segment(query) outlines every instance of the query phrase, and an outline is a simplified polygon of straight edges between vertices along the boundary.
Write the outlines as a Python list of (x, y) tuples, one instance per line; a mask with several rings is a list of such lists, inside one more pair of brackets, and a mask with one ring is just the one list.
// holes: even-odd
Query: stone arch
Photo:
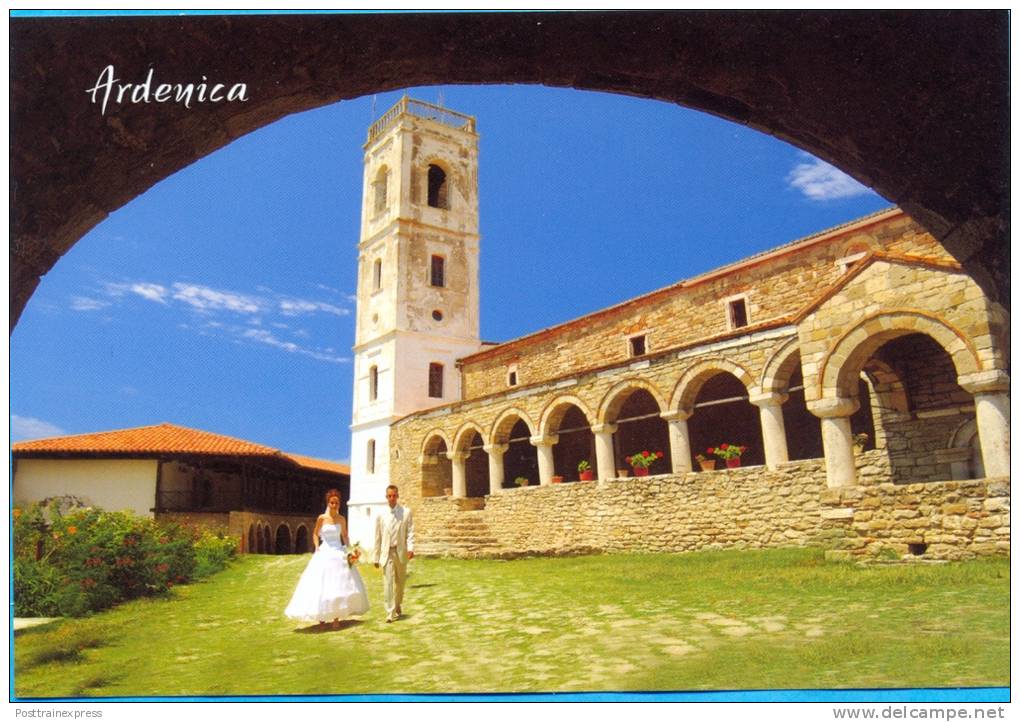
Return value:
[(467, 451), (467, 446), (473, 438), (473, 434), (476, 432), (481, 439), (483, 445), (488, 443), (486, 436), (481, 427), (476, 423), (472, 421), (467, 421), (458, 429), (454, 436), (454, 443), (449, 447), (451, 452), (458, 453)]
[(257, 546), (255, 524), (250, 524), (248, 529), (247, 540), (247, 546), (245, 550), (248, 553), (257, 553)]
[(453, 445), (447, 433), (443, 429), (436, 428), (425, 434), (420, 453), (424, 456), (430, 453), (434, 453), (434, 449), (439, 442), (443, 442), (447, 450), (453, 449)]
[(271, 529), (269, 525), (267, 524), (262, 526), (263, 548), (263, 553), (270, 554), (274, 553), (274, 549)]
[(285, 523), (280, 523), (276, 530), (274, 544), (274, 552), (277, 554), (288, 554), (292, 553), (293, 549), (291, 533), (289, 526)]
[(759, 389), (764, 393), (784, 393), (790, 388), (790, 379), (800, 364), (800, 346), (798, 337), (793, 337), (780, 344), (770, 355), (766, 361), (762, 370)]
[(857, 380), (865, 364), (881, 346), (900, 336), (921, 332), (930, 337), (946, 351), (953, 363), (958, 377), (981, 370), (982, 364), (972, 342), (960, 331), (944, 320), (926, 312), (910, 309), (898, 309), (874, 313), (858, 323), (839, 338), (820, 363), (817, 379), (818, 398), (855, 398), (857, 394)]
[(646, 380), (639, 378), (632, 378), (621, 381), (608, 390), (604, 396), (596, 415), (596, 423), (601, 424), (611, 423), (617, 418), (620, 409), (634, 391), (640, 389), (649, 393), (658, 406), (661, 413), (668, 409), (667, 403), (657, 386)]
[[(108, 214), (168, 176), (231, 141), (288, 114), (376, 92), (444, 83), (542, 83), (641, 96), (693, 107), (775, 135), (840, 167), (904, 208), (947, 245), (993, 298), (996, 284), (1008, 303), (1009, 267), (1000, 239), (1008, 223), (1008, 175), (1001, 108), (1008, 103), (1008, 51), (987, 39), (1008, 37), (1008, 19), (1000, 13), (957, 15), (897, 14), (893, 23), (875, 23), (876, 15), (867, 11), (834, 23), (831, 15), (756, 14), (752, 23), (735, 13), (637, 13), (483, 14), (452, 19), (441, 15), (210, 17), (173, 18), (175, 33), (149, 18), (18, 19), (11, 26), (12, 70), (12, 176), (25, 179), (35, 167), (51, 169), (51, 183), (19, 186), (19, 202), (12, 212), (10, 302), (12, 328), (39, 279), (73, 243)], [(148, 105), (121, 105), (117, 129), (101, 113), (68, 113), (82, 89), (74, 67), (103, 68), (116, 47), (119, 67), (138, 68), (183, 42), (190, 48), (186, 55), (172, 54), (174, 77), (196, 78), (216, 67), (222, 80), (245, 80), (258, 84), (247, 103), (207, 104), (153, 119)], [(850, 58), (834, 40), (837, 25), (843, 36), (867, 38), (878, 48), (911, 47), (910, 62), (890, 67), (887, 52)], [(283, 48), (317, 58), (315, 73), (295, 73), (275, 62)], [(952, 76), (962, 81), (937, 86), (912, 81), (919, 67), (930, 77)], [(31, 92), (37, 67), (49, 67), (48, 93)], [(716, 50), (735, 39), (749, 51), (736, 58)], [(966, 118), (943, 124), (930, 123), (932, 117), (954, 118), (953, 109), (970, 108)], [(52, 47), (78, 47), (73, 59), (53, 57)], [(770, 55), (768, 43), (782, 33), (785, 53)], [(951, 179), (940, 164), (950, 155), (956, 159)], [(785, 94), (781, 88), (809, 86), (812, 92)], [(339, 43), (348, 51), (341, 55), (320, 52)], [(682, 69), (675, 60), (676, 47), (686, 49)], [(962, 67), (956, 48), (970, 47)], [(171, 149), (159, 140), (166, 138), (180, 139)], [(90, 158), (90, 163), (68, 163), (67, 158)], [(643, 52), (629, 52), (637, 41)]]
[(453, 447), (448, 435), (441, 429), (433, 429), (425, 435), (419, 458), (419, 464), (421, 471), (421, 496), (426, 497), (442, 496), (448, 490), (452, 493), (452, 473), (451, 462), (446, 453)]
[(307, 553), (310, 549), (309, 533), (306, 525), (302, 524), (297, 527), (295, 535), (294, 554), (302, 554)]
[(670, 410), (688, 410), (692, 408), (695, 400), (704, 383), (714, 376), (720, 373), (729, 373), (743, 383), (749, 394), (756, 387), (752, 375), (741, 366), (735, 363), (722, 358), (713, 358), (701, 361), (686, 371), (676, 385), (669, 405)]
[(492, 425), (490, 430), (489, 437), (491, 443), (505, 443), (511, 430), (518, 420), (523, 422), (528, 428), (531, 434), (535, 435), (536, 431), (536, 427), (527, 412), (515, 407), (506, 410), (500, 414)]
[(540, 417), (539, 428), (539, 434), (545, 436), (556, 433), (555, 429), (558, 427), (564, 416), (572, 406), (578, 408), (590, 425), (593, 416), (588, 407), (582, 400), (573, 395), (562, 395), (548, 402)]
[(871, 357), (864, 364), (862, 371), (869, 379), (874, 392), (878, 409), (882, 412), (889, 412), (907, 416), (910, 412), (910, 406), (906, 388), (903, 381), (895, 370), (883, 360)]
[(256, 537), (254, 549), (255, 553), (261, 554), (266, 553), (265, 544), (265, 538), (263, 532), (263, 528), (260, 520), (256, 525), (255, 532), (256, 530)]

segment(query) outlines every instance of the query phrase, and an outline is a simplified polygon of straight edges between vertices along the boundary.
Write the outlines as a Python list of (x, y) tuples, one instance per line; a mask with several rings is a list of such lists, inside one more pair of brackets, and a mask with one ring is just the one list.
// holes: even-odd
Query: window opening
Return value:
[(646, 354), (646, 340), (644, 335), (641, 335), (630, 338), (630, 348), (631, 356), (637, 357), (638, 356), (642, 356)]
[(444, 209), (449, 209), (448, 198), (448, 187), (446, 173), (439, 167), (435, 165), (430, 165), (428, 169), (428, 191), (427, 202), (429, 206)]
[(443, 398), (443, 365), (439, 363), (429, 363), (428, 392), (430, 398)]
[(430, 282), (432, 286), (441, 287), (445, 287), (445, 258), (439, 255), (431, 255)]

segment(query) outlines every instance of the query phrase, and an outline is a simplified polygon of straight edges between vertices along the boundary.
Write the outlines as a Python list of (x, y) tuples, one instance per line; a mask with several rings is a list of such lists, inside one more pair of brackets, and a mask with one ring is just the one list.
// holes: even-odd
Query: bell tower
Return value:
[(385, 486), (401, 481), (389, 479), (389, 425), (396, 420), (413, 412), (461, 399), (460, 378), (454, 361), (479, 350), (479, 246), (477, 166), (478, 144), (474, 118), (405, 96), (369, 128), (365, 149), (361, 234), (359, 245), (351, 457), (351, 490), (348, 505), (350, 539), (368, 546), (372, 541), (375, 515), (385, 509)]

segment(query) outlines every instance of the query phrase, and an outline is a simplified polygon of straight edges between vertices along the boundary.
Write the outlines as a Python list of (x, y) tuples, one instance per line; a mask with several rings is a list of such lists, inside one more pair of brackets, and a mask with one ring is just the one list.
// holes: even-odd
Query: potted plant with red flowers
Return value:
[(579, 461), (578, 467), (579, 477), (580, 481), (591, 481), (593, 478), (593, 471), (591, 468), (590, 463), (586, 460)]
[(647, 476), (649, 473), (649, 468), (656, 460), (661, 459), (664, 455), (662, 451), (653, 452), (643, 451), (641, 453), (625, 457), (628, 464), (632, 466), (635, 476)]
[(708, 452), (719, 457), (724, 460), (728, 468), (736, 468), (740, 466), (740, 456), (746, 451), (748, 447), (724, 443), (716, 447), (710, 447)]

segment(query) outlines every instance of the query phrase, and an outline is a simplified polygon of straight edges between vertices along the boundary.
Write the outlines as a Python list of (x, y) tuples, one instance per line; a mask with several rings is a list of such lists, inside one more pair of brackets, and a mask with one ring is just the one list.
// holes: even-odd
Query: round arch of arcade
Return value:
[(249, 521), (242, 535), (242, 552), (252, 554), (303, 554), (312, 550), (311, 531), (315, 520), (291, 516), (267, 515), (259, 515), (253, 520)]

